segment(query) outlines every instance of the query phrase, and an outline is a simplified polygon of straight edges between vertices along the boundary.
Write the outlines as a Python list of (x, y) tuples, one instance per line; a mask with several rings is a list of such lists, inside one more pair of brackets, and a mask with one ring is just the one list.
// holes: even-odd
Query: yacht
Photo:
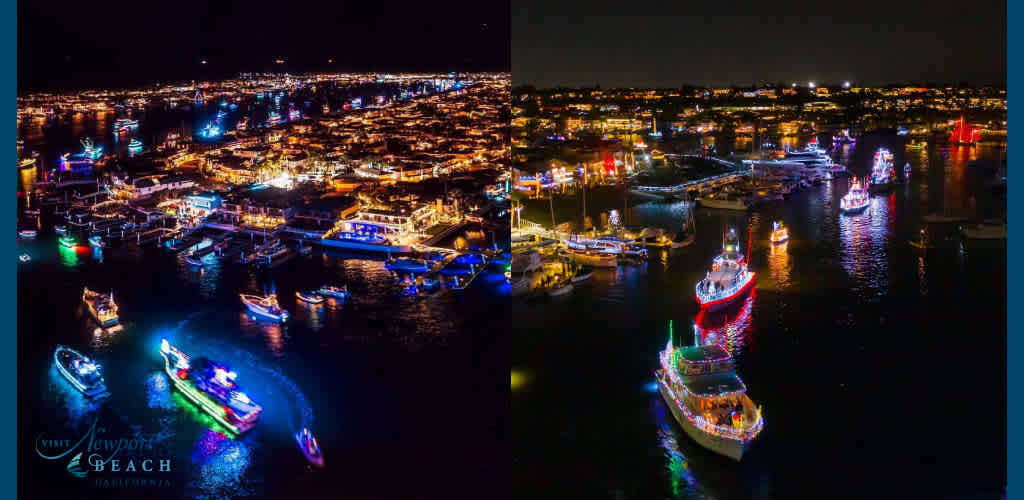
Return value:
[(113, 291), (109, 294), (104, 294), (90, 290), (86, 287), (83, 291), (82, 299), (90, 314), (102, 327), (106, 327), (114, 325), (119, 322), (118, 307), (114, 300)]
[(717, 344), (675, 347), (671, 338), (659, 355), (660, 366), (656, 373), (658, 389), (673, 416), (689, 437), (706, 449), (737, 461), (741, 460), (744, 454), (763, 429), (764, 423), (760, 407), (755, 404), (746, 393), (746, 386), (734, 370), (731, 356), (725, 348)]
[(727, 307), (739, 298), (753, 286), (756, 273), (750, 271), (744, 257), (739, 251), (739, 240), (734, 228), (729, 228), (724, 238), (722, 252), (713, 259), (712, 267), (703, 279), (698, 282), (695, 288), (697, 302), (701, 308), (713, 311)]
[(100, 365), (86, 356), (67, 346), (58, 345), (54, 353), (54, 363), (59, 373), (74, 387), (88, 397), (95, 398), (109, 395), (106, 388)]
[(845, 214), (850, 214), (863, 211), (869, 206), (870, 202), (869, 196), (863, 185), (863, 181), (858, 181), (855, 176), (851, 182), (849, 191), (841, 198), (840, 205), (841, 212)]
[(608, 253), (587, 249), (581, 249), (568, 247), (565, 251), (571, 261), (577, 264), (598, 268), (615, 268), (618, 264), (618, 260), (615, 254)]
[(869, 181), (869, 191), (872, 193), (885, 192), (891, 189), (895, 174), (893, 167), (893, 154), (887, 149), (883, 148), (879, 148), (874, 155), (872, 169)]

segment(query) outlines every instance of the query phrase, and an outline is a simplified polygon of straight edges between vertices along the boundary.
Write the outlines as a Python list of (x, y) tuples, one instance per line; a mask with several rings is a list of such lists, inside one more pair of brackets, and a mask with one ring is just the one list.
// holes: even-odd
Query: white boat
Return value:
[(746, 395), (746, 387), (733, 368), (731, 356), (725, 348), (716, 344), (683, 347), (677, 348), (670, 337), (665, 349), (659, 353), (660, 366), (656, 373), (659, 391), (673, 416), (688, 436), (705, 448), (739, 462), (753, 441), (763, 429), (764, 423), (760, 408)]
[(698, 197), (696, 200), (699, 206), (708, 208), (717, 209), (742, 211), (746, 211), (749, 207), (746, 201), (739, 197), (720, 197), (712, 195), (705, 197)]
[(288, 319), (289, 313), (281, 308), (278, 303), (276, 296), (272, 295), (264, 296), (240, 294), (240, 298), (247, 309), (255, 314), (277, 321), (283, 322)]
[(577, 283), (589, 280), (593, 277), (594, 270), (591, 268), (583, 267), (570, 279), (571, 283)]
[(863, 182), (858, 182), (855, 176), (851, 182), (849, 191), (841, 198), (840, 207), (841, 213), (848, 214), (864, 211), (870, 204), (870, 198), (866, 190), (864, 189)]
[(724, 238), (722, 252), (713, 259), (712, 267), (705, 277), (698, 282), (695, 287), (696, 299), (702, 310), (714, 311), (727, 307), (748, 291), (754, 285), (756, 273), (750, 271), (744, 257), (739, 251), (739, 240), (734, 228), (728, 228)]
[(37, 231), (30, 229), (18, 230), (18, 236), (23, 239), (34, 239), (37, 235)]
[(969, 239), (983, 239), (988, 240), (1007, 239), (1007, 228), (1005, 224), (978, 224), (976, 225), (963, 227), (961, 230), (964, 236)]
[(570, 260), (576, 264), (588, 266), (596, 268), (615, 268), (618, 264), (618, 260), (616, 254), (605, 253), (592, 250), (583, 250), (569, 247), (565, 250)]
[(548, 288), (546, 292), (548, 296), (559, 296), (567, 294), (573, 291), (574, 288), (571, 282), (567, 281), (563, 281), (555, 284)]

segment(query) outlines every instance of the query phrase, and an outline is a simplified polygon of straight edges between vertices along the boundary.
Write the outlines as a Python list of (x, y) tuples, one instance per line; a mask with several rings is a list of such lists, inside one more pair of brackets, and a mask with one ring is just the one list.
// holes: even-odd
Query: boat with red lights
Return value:
[(687, 435), (706, 449), (739, 461), (765, 425), (760, 409), (746, 393), (746, 386), (734, 370), (732, 357), (725, 348), (716, 344), (675, 347), (671, 335), (665, 349), (659, 353), (660, 366), (656, 373), (658, 389), (670, 411)]
[(849, 191), (841, 198), (840, 205), (841, 212), (848, 214), (860, 212), (866, 209), (870, 203), (869, 195), (864, 188), (863, 181), (858, 181), (855, 176), (851, 182)]
[(165, 372), (176, 388), (188, 399), (234, 434), (240, 434), (249, 430), (256, 424), (262, 411), (262, 407), (251, 400), (236, 383), (237, 374), (224, 365), (203, 357), (192, 360), (188, 355), (169, 343), (166, 339), (162, 339), (160, 352), (165, 362)]
[(323, 456), (317, 441), (308, 428), (304, 428), (298, 433), (296, 433), (295, 437), (300, 449), (309, 462), (318, 467), (322, 467), (324, 462)]
[(743, 254), (739, 253), (739, 240), (734, 228), (728, 228), (724, 237), (722, 253), (714, 257), (711, 269), (702, 280), (698, 282), (695, 288), (696, 299), (701, 308), (713, 311), (729, 306), (751, 289), (754, 284), (756, 273), (750, 271)]

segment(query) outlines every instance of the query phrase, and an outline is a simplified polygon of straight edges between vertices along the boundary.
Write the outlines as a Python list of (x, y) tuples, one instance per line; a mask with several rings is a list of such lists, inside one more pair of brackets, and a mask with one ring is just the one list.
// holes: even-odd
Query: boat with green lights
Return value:
[(162, 339), (160, 352), (165, 361), (165, 372), (178, 391), (190, 401), (233, 434), (241, 434), (251, 429), (257, 422), (262, 411), (262, 407), (251, 400), (236, 383), (237, 374), (224, 365), (203, 357), (192, 360), (188, 355), (169, 343), (166, 339)]

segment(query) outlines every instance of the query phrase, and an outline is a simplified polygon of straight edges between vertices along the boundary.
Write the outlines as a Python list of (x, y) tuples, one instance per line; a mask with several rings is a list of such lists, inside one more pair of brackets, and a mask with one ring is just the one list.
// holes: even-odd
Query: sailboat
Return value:
[(687, 217), (683, 224), (682, 230), (676, 234), (671, 244), (671, 248), (676, 249), (688, 246), (694, 243), (696, 237), (695, 230), (696, 232), (693, 216), (692, 204), (688, 204), (687, 209)]

